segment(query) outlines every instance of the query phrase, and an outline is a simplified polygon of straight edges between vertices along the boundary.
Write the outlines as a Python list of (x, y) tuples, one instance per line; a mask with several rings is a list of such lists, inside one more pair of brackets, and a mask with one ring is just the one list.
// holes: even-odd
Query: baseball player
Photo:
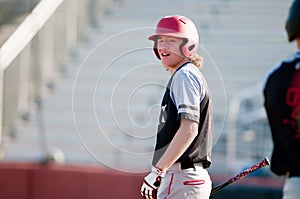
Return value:
[(162, 64), (172, 75), (167, 86), (162, 102), (162, 109), (160, 115), (160, 122), (157, 137), (151, 172), (145, 177), (141, 189), (141, 193), (143, 197), (148, 199), (157, 198), (161, 199), (165, 198), (180, 199), (208, 199), (210, 195), (212, 184), (210, 177), (206, 169), (210, 166), (211, 162), (212, 132), (212, 115), (210, 98), (207, 83), (197, 67), (201, 66), (202, 59), (197, 53), (199, 42), (199, 38), (197, 30), (193, 22), (186, 17), (177, 15), (163, 17), (157, 24), (155, 33), (148, 38), (154, 42), (153, 51)]
[(272, 134), (274, 146), (271, 161), (271, 170), (276, 174), (281, 176), (286, 175), (286, 181), (283, 190), (283, 199), (296, 199), (300, 198), (300, 128), (300, 0), (295, 0), (290, 9), (288, 18), (286, 22), (286, 29), (288, 36), (289, 42), (296, 40), (298, 51), (290, 57), (282, 61), (268, 73), (267, 72), (264, 88), (265, 107)]

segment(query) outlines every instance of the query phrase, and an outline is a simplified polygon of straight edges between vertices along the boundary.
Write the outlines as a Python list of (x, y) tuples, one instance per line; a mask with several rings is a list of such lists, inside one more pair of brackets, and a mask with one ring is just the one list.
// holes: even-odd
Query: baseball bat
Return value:
[(268, 165), (270, 165), (269, 159), (266, 156), (264, 159), (250, 167), (246, 169), (234, 176), (230, 178), (230, 179), (223, 183), (216, 186), (217, 187), (212, 188), (211, 194), (210, 194), (211, 196), (220, 190), (229, 185), (237, 181), (253, 172)]

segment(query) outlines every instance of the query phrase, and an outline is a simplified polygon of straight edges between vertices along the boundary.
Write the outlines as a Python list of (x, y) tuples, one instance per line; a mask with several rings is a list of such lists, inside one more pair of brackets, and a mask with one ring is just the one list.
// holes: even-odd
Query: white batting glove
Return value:
[(164, 177), (165, 173), (166, 172), (154, 166), (151, 167), (151, 171), (144, 179), (143, 184), (141, 188), (141, 195), (146, 199), (156, 199), (157, 197), (157, 191), (161, 183), (161, 179)]

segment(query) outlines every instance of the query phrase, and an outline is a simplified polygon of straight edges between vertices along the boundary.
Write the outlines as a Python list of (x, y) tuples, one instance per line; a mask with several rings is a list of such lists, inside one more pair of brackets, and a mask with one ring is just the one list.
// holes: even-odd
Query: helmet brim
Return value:
[(164, 28), (157, 28), (155, 34), (152, 35), (148, 37), (148, 39), (154, 41), (160, 36), (169, 36), (179, 38), (186, 38), (186, 35), (183, 34), (170, 29)]
[(166, 34), (163, 33), (161, 34), (155, 34), (148, 37), (148, 40), (152, 40), (153, 41), (158, 40), (156, 39), (160, 36), (169, 36), (179, 38), (184, 38), (184, 37), (176, 33), (172, 34), (173, 33), (164, 33)]

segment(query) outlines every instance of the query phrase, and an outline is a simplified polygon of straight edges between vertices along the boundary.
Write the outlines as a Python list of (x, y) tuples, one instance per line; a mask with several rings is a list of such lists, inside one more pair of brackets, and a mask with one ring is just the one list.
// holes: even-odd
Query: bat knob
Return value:
[(265, 159), (264, 159), (266, 163), (266, 165), (270, 165), (270, 162), (268, 158), (266, 156)]

